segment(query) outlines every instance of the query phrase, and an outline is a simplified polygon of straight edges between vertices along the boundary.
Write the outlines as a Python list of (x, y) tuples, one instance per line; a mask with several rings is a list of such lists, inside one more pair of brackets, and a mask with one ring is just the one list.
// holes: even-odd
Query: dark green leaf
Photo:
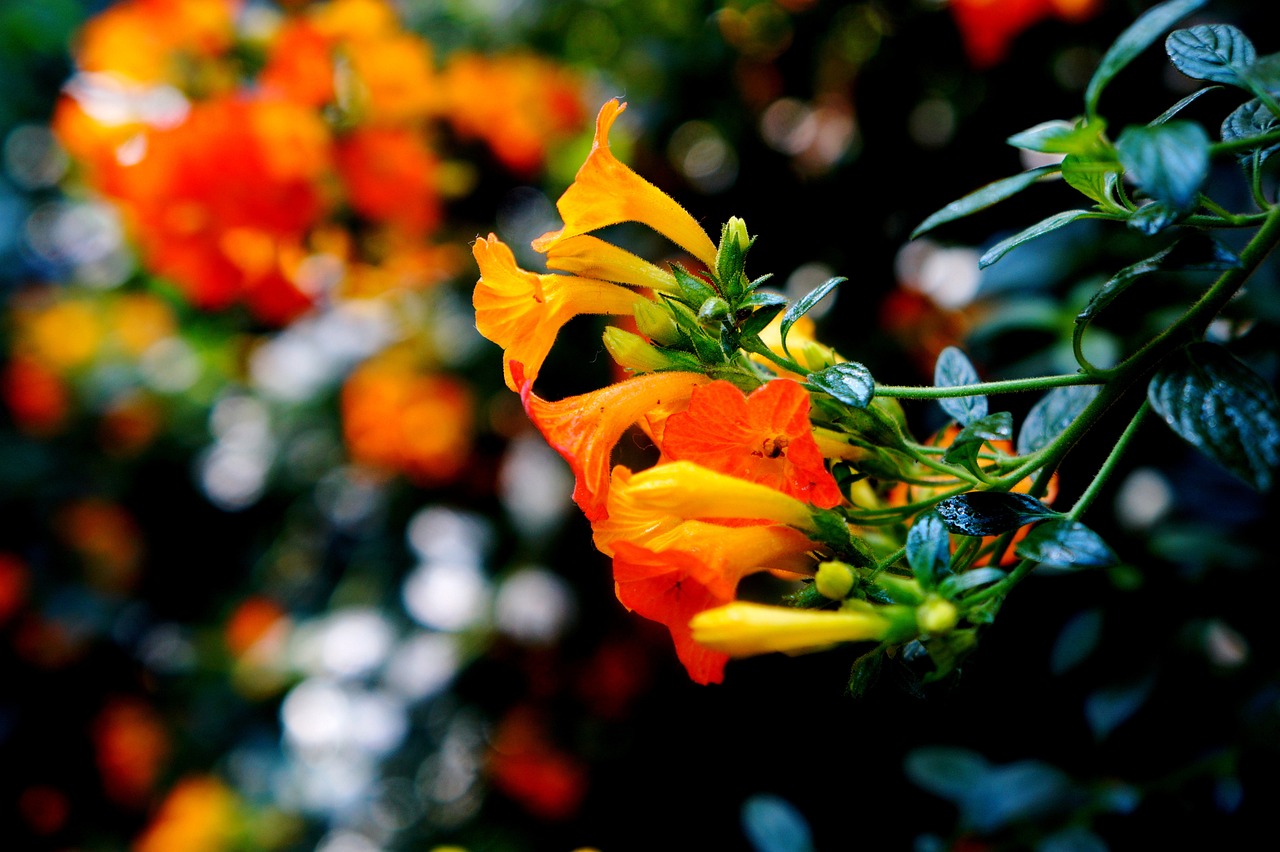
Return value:
[(786, 338), (792, 326), (824, 297), (837, 286), (847, 280), (845, 277), (833, 277), (807, 294), (788, 308), (782, 319), (780, 327), (780, 335), (783, 351), (787, 351)]
[(840, 362), (819, 372), (811, 373), (806, 377), (806, 382), (811, 388), (828, 394), (840, 401), (858, 408), (865, 408), (874, 396), (875, 382), (868, 367), (856, 362)]
[(1068, 520), (1051, 520), (1034, 527), (1015, 549), (1016, 555), (1036, 561), (1043, 567), (1062, 570), (1068, 570), (1112, 566), (1118, 561), (1113, 551), (1099, 535), (1080, 522)]
[(764, 307), (781, 306), (785, 306), (788, 301), (784, 295), (770, 291), (761, 291), (757, 290), (752, 292), (749, 296), (740, 303), (739, 307), (745, 309)]
[(954, 803), (962, 802), (979, 784), (991, 768), (989, 762), (981, 755), (968, 749), (957, 747), (936, 746), (915, 748), (906, 755), (904, 762), (904, 773), (908, 779), (925, 790)]
[(699, 359), (708, 364), (718, 364), (726, 360), (718, 339), (710, 336), (703, 327), (696, 314), (687, 306), (676, 300), (668, 300), (673, 315), (680, 330), (686, 334)]
[(1175, 31), (1166, 38), (1165, 49), (1171, 61), (1180, 71), (1192, 78), (1241, 86), (1241, 75), (1258, 58), (1254, 46), (1245, 34), (1235, 26), (1224, 24), (1201, 25)]
[(1117, 38), (1103, 57), (1087, 86), (1085, 94), (1086, 113), (1091, 116), (1097, 115), (1097, 104), (1102, 91), (1119, 72), (1177, 22), (1202, 6), (1207, 0), (1170, 0), (1147, 10)]
[(1025, 455), (1039, 450), (1048, 445), (1064, 431), (1098, 394), (1100, 388), (1095, 385), (1075, 385), (1052, 389), (1030, 409), (1019, 433), (1016, 447), (1018, 455)]
[(1153, 408), (1177, 434), (1260, 491), (1270, 489), (1274, 470), (1280, 462), (1280, 404), (1268, 383), (1218, 344), (1200, 342), (1188, 346), (1169, 358), (1154, 375), (1148, 387), (1148, 397)]
[[(935, 365), (934, 378), (934, 386), (941, 388), (960, 387), (980, 383), (980, 378), (976, 370), (965, 354), (958, 347), (948, 346), (940, 354)], [(946, 413), (963, 425), (987, 415), (988, 405), (985, 395), (978, 394), (971, 396), (942, 398), (937, 401)]]
[(979, 455), (984, 446), (991, 441), (1008, 441), (1012, 436), (1012, 415), (1006, 411), (990, 414), (971, 422), (957, 434), (943, 456), (944, 461), (951, 464), (959, 464), (976, 473), (979, 469)]
[(701, 306), (709, 299), (715, 298), (719, 295), (712, 286), (700, 278), (690, 273), (677, 263), (671, 263), (671, 269), (682, 292), (682, 298), (689, 306)]
[(1247, 70), (1247, 77), (1249, 82), (1253, 84), (1249, 87), (1257, 94), (1259, 89), (1273, 93), (1280, 89), (1280, 53), (1274, 53), (1258, 58)]
[(909, 238), (914, 239), (942, 224), (958, 219), (989, 207), (1020, 192), (1046, 175), (1058, 172), (1058, 165), (1049, 165), (1032, 169), (991, 183), (949, 204), (928, 217), (912, 231)]
[(977, 491), (951, 497), (939, 502), (935, 508), (948, 530), (953, 533), (974, 536), (984, 536), (995, 535), (1015, 529), (1027, 523), (1059, 515), (1034, 497), (1021, 493)]
[[(1234, 142), (1246, 139), (1252, 139), (1280, 128), (1280, 119), (1257, 98), (1243, 104), (1231, 113), (1224, 121), (1221, 127), (1221, 135), (1224, 142)], [(1269, 144), (1261, 143), (1256, 147), (1244, 150), (1240, 156), (1248, 157), (1253, 150), (1260, 150), (1262, 162), (1280, 149), (1280, 142), (1273, 142)]]
[(1095, 738), (1100, 741), (1106, 738), (1114, 729), (1134, 715), (1145, 702), (1154, 686), (1155, 676), (1148, 675), (1139, 679), (1098, 690), (1087, 697), (1084, 709), (1087, 722)]
[(858, 657), (851, 668), (850, 676), (847, 689), (850, 695), (856, 698), (865, 695), (878, 678), (881, 671), (884, 657), (884, 650), (879, 647)]
[(1219, 86), (1204, 87), (1184, 97), (1151, 122), (1153, 126), (1166, 123), (1193, 102), (1209, 92), (1222, 88)]
[(1125, 129), (1116, 142), (1117, 153), (1128, 174), (1149, 197), (1179, 210), (1187, 209), (1195, 202), (1201, 186), (1208, 175), (1210, 159), (1208, 136), (1199, 124), (1187, 121), (1173, 121), (1157, 126), (1132, 126)]
[(1001, 241), (986, 251), (978, 261), (979, 268), (984, 268), (993, 264), (1014, 248), (1028, 241), (1083, 218), (1097, 218), (1097, 214), (1090, 211), (1077, 209), (1057, 213), (1011, 237)]
[(995, 832), (1013, 823), (1033, 820), (1058, 811), (1071, 810), (1074, 791), (1070, 778), (1059, 769), (1043, 762), (1032, 760), (1023, 760), (990, 769), (977, 788), (970, 792), (961, 807), (960, 822), (981, 834)]
[(908, 532), (906, 543), (906, 557), (915, 577), (925, 589), (933, 588), (942, 577), (949, 573), (950, 549), (950, 539), (945, 526), (936, 512), (930, 511), (919, 515)]
[(1152, 201), (1139, 209), (1128, 218), (1126, 226), (1148, 236), (1152, 236), (1173, 225), (1185, 217), (1187, 211), (1178, 209), (1162, 202)]
[(959, 574), (954, 574), (944, 579), (938, 586), (939, 593), (948, 598), (953, 598), (962, 592), (985, 585), (1000, 581), (1007, 576), (1005, 572), (993, 567), (985, 566), (972, 569)]
[(1086, 157), (1078, 155), (1067, 155), (1061, 164), (1064, 181), (1070, 186), (1108, 209), (1117, 210), (1123, 209), (1115, 196), (1123, 166), (1112, 156), (1102, 157)]
[(782, 311), (785, 304), (785, 299), (782, 302), (767, 304), (753, 311), (738, 327), (743, 336), (752, 335), (758, 335)]
[(1050, 659), (1050, 670), (1055, 675), (1061, 675), (1074, 668), (1084, 661), (1096, 648), (1100, 638), (1103, 618), (1101, 609), (1091, 608), (1078, 613), (1064, 624), (1051, 650)]

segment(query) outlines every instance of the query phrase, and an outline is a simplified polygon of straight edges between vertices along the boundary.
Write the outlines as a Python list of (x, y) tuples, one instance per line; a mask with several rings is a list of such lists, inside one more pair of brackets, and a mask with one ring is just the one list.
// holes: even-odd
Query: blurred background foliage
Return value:
[[(502, 385), (499, 353), (474, 333), (468, 242), (492, 230), (517, 249), (557, 223), (553, 202), (583, 159), (598, 104), (620, 94), (631, 104), (614, 140), (625, 161), (685, 204), (710, 229), (736, 214), (759, 236), (750, 264), (794, 297), (835, 274), (850, 280), (814, 312), (821, 338), (889, 383), (928, 383), (941, 348), (962, 345), (988, 379), (1070, 370), (1070, 321), (1099, 282), (1142, 255), (1127, 235), (1077, 223), (978, 272), (981, 248), (1053, 211), (1055, 185), (913, 243), (910, 229), (946, 202), (1027, 165), (1003, 139), (1044, 119), (1073, 117), (1101, 52), (1148, 4), (1115, 0), (957, 0), (942, 2), (495, 0), (281, 2), (49, 0), (0, 6), (0, 297), (4, 304), (0, 393), (0, 780), (6, 848), (64, 850), (689, 849), (745, 850), (1234, 847), (1264, 828), (1279, 769), (1280, 701), (1269, 524), (1277, 507), (1154, 427), (1088, 519), (1125, 560), (1107, 573), (1040, 578), (1018, 590), (958, 682), (930, 692), (887, 681), (856, 702), (841, 693), (853, 657), (845, 652), (735, 661), (721, 687), (688, 683), (661, 628), (625, 614), (568, 494), (572, 481)], [(1148, 120), (1190, 87), (1152, 50), (1109, 87), (1102, 110), (1116, 123)], [(1220, 329), (1272, 381), (1280, 298), (1269, 266)], [(1176, 282), (1115, 307), (1093, 337), (1096, 362), (1131, 346), (1190, 291)], [(571, 324), (545, 373), (550, 397), (595, 386), (606, 365), (596, 323)], [(1067, 505), (1109, 449), (1111, 434), (1080, 447), (1061, 476)], [(1203, 20), (1238, 24), (1269, 52), (1258, 3), (1212, 2)], [(935, 404), (907, 410), (922, 435), (945, 420)]]

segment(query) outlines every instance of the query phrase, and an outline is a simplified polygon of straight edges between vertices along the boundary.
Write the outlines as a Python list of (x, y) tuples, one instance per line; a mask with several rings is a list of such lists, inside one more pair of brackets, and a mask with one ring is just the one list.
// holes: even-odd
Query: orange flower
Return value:
[(520, 390), (512, 375), (511, 362), (522, 363), (525, 378), (532, 384), (561, 327), (573, 317), (583, 314), (629, 314), (643, 297), (628, 289), (608, 282), (572, 276), (528, 272), (517, 266), (512, 250), (491, 233), (487, 239), (476, 240), (472, 251), (482, 274), (473, 293), (477, 330), (504, 349), (504, 375), (509, 389)]
[(1045, 18), (1056, 17), (1070, 21), (1080, 21), (1092, 14), (1099, 8), (1102, 0), (950, 0), (948, 5), (961, 35), (966, 53), (975, 68), (988, 68), (1004, 59), (1013, 40), (1022, 32)]
[(266, 62), (257, 82), (264, 92), (296, 103), (313, 107), (321, 107), (335, 101), (335, 71), (331, 41), (308, 20), (291, 20), (284, 24), (272, 40)]
[(222, 852), (235, 848), (239, 802), (235, 794), (220, 781), (210, 776), (190, 776), (180, 780), (169, 792), (152, 821), (134, 842), (131, 852), (171, 852), (178, 849), (187, 852)]
[(228, 49), (234, 36), (234, 19), (241, 5), (240, 0), (127, 0), (105, 10), (88, 21), (80, 31), (75, 56), (78, 66), (85, 71), (110, 73), (144, 83), (181, 82), (185, 73), (190, 73), (193, 60), (216, 56)]
[(440, 200), (437, 185), (438, 160), (418, 131), (401, 128), (359, 128), (339, 140), (335, 152), (336, 165), (344, 183), (349, 204), (360, 215), (372, 220), (391, 224), (409, 235), (420, 236), (436, 228), (441, 219)]
[(506, 167), (520, 174), (530, 174), (543, 165), (549, 145), (579, 130), (586, 118), (581, 98), (583, 82), (575, 72), (536, 56), (521, 54), (488, 57), (460, 50), (451, 55), (442, 73), (440, 88), (443, 113), (462, 139), (482, 139)]
[(660, 405), (687, 398), (695, 386), (709, 381), (704, 375), (684, 372), (653, 373), (635, 377), (596, 391), (552, 402), (540, 398), (532, 393), (532, 381), (525, 376), (522, 364), (517, 361), (512, 364), (513, 378), (520, 384), (522, 401), (528, 415), (550, 445), (568, 461), (576, 477), (573, 498), (589, 520), (595, 521), (605, 517), (609, 483), (610, 459), (614, 446), (626, 431), (650, 410)]
[(558, 748), (551, 740), (551, 731), (541, 714), (526, 706), (516, 706), (496, 726), (487, 765), (493, 785), (537, 816), (549, 820), (562, 820), (571, 817), (580, 807), (587, 791), (588, 781), (586, 768), (580, 760)]
[(113, 799), (130, 806), (140, 805), (154, 787), (170, 748), (169, 738), (156, 711), (140, 700), (132, 698), (118, 698), (110, 701), (99, 713), (93, 722), (93, 737), (98, 768), (106, 791)]
[(833, 508), (844, 498), (813, 438), (809, 418), (810, 396), (799, 383), (784, 378), (767, 382), (747, 396), (730, 382), (719, 380), (693, 390), (687, 410), (669, 416), (664, 427), (662, 449), (667, 458), (688, 460), (730, 475), (766, 485), (822, 508)]
[(710, 268), (714, 268), (717, 251), (715, 244), (693, 217), (672, 198), (619, 161), (610, 150), (608, 135), (615, 120), (627, 105), (615, 99), (605, 102), (598, 115), (595, 135), (591, 151), (572, 184), (556, 203), (564, 223), (564, 228), (543, 235), (533, 242), (533, 248), (548, 253), (561, 241), (621, 222), (637, 222), (648, 226), (688, 252)]
[(473, 406), (470, 393), (463, 384), (447, 376), (422, 374), (410, 365), (398, 362), (394, 357), (384, 356), (358, 367), (348, 378), (343, 389), (341, 401), (343, 432), (352, 458), (358, 462), (403, 473), (420, 484), (433, 485), (453, 480), (465, 469), (471, 450)]

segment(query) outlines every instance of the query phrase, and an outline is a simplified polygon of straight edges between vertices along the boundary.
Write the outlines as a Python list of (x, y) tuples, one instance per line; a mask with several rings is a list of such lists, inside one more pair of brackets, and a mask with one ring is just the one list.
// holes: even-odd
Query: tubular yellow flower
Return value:
[(647, 288), (660, 292), (675, 294), (680, 292), (674, 275), (626, 250), (593, 236), (585, 234), (557, 241), (546, 250), (546, 263), (549, 268), (587, 277)]
[(811, 507), (799, 500), (769, 487), (716, 472), (691, 462), (677, 461), (659, 465), (632, 475), (625, 485), (625, 493), (619, 498), (634, 501), (635, 505), (654, 511), (674, 515), (682, 519), (709, 518), (767, 520), (810, 531), (816, 530)]
[(817, 611), (742, 602), (735, 602), (699, 613), (689, 621), (693, 640), (703, 646), (737, 657), (754, 655), (776, 651), (791, 654), (822, 650), (838, 643), (881, 639), (887, 636), (894, 626), (893, 620), (870, 610)]
[(574, 499), (589, 520), (595, 521), (605, 516), (609, 482), (609, 467), (612, 450), (625, 431), (647, 413), (661, 405), (688, 398), (694, 386), (711, 381), (703, 375), (689, 372), (671, 372), (646, 374), (619, 382), (599, 390), (553, 402), (542, 399), (531, 393), (531, 380), (523, 373), (523, 367), (517, 360), (513, 365), (513, 377), (519, 386), (525, 410), (549, 444), (568, 461), (576, 477)]
[(550, 253), (559, 242), (611, 225), (630, 221), (647, 225), (687, 251), (710, 268), (714, 268), (717, 252), (715, 245), (705, 231), (690, 214), (673, 199), (618, 160), (610, 151), (608, 134), (616, 118), (627, 107), (624, 102), (615, 99), (605, 102), (598, 114), (595, 135), (591, 151), (572, 184), (556, 203), (565, 225), (560, 230), (547, 233), (532, 242), (535, 250)]
[(509, 389), (520, 390), (511, 372), (511, 362), (520, 362), (524, 367), (524, 377), (531, 382), (535, 379), (561, 327), (579, 314), (630, 314), (637, 303), (646, 298), (626, 288), (607, 282), (573, 276), (527, 272), (517, 265), (512, 250), (491, 233), (487, 239), (478, 239), (472, 247), (481, 275), (473, 294), (477, 328), (481, 334), (504, 349), (504, 376)]

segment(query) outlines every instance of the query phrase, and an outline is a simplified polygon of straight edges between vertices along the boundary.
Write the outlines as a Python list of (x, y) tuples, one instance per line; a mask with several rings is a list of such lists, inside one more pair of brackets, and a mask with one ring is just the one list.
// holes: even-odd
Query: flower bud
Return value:
[(744, 220), (733, 215), (728, 221), (725, 228), (725, 237), (734, 239), (740, 251), (745, 251), (749, 246), (751, 241)]
[(656, 302), (646, 300), (636, 303), (633, 312), (637, 327), (644, 336), (661, 345), (674, 345), (680, 341), (681, 333), (675, 320), (668, 309)]
[(840, 600), (847, 596), (853, 587), (854, 579), (854, 573), (850, 566), (844, 563), (836, 561), (830, 561), (819, 564), (815, 577), (815, 585), (817, 589), (824, 597), (834, 600)]
[(703, 322), (709, 322), (722, 320), (729, 315), (731, 307), (725, 299), (718, 297), (710, 297), (701, 306), (698, 313), (698, 319)]
[(926, 598), (916, 609), (916, 621), (921, 631), (926, 634), (939, 634), (948, 632), (958, 623), (959, 611), (953, 603), (935, 594), (930, 593)]
[(603, 342), (613, 360), (622, 367), (638, 373), (645, 373), (671, 369), (679, 366), (671, 357), (638, 335), (617, 327), (608, 326), (603, 333)]

